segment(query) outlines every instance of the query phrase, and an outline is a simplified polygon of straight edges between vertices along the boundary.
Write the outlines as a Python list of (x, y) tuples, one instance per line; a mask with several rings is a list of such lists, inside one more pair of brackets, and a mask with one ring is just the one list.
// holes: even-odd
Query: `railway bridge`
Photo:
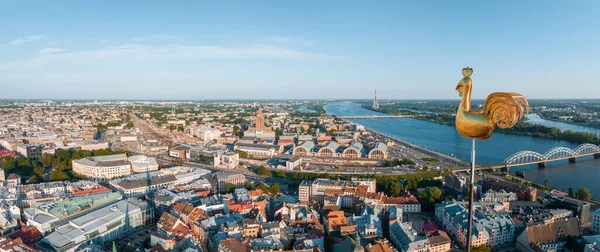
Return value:
[[(594, 158), (600, 158), (600, 146), (588, 143), (579, 145), (576, 149), (572, 149), (565, 147), (555, 147), (542, 154), (534, 151), (526, 150), (515, 153), (505, 159), (503, 164), (488, 166), (480, 166), (475, 168), (476, 170), (497, 169), (503, 169), (508, 171), (510, 167), (529, 165), (536, 165), (541, 168), (545, 168), (548, 162), (567, 160), (571, 163), (576, 163), (578, 158), (584, 156), (594, 156)], [(458, 169), (454, 169), (454, 171), (469, 171), (471, 168), (460, 168)]]

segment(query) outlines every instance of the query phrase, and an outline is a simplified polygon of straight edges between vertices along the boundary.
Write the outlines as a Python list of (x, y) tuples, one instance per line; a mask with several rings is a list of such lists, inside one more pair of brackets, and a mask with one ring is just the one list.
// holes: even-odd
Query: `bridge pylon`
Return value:
[(568, 159), (569, 161), (569, 163), (576, 163), (577, 161), (576, 162), (576, 157), (573, 157)]
[(502, 170), (500, 171), (505, 172), (509, 172), (509, 167), (510, 166), (506, 165), (500, 169)]
[(597, 153), (593, 155), (595, 159), (596, 157), (596, 159), (600, 158), (600, 153)]
[(546, 162), (540, 162), (536, 165), (538, 165), (538, 168), (546, 168), (546, 164), (547, 166)]

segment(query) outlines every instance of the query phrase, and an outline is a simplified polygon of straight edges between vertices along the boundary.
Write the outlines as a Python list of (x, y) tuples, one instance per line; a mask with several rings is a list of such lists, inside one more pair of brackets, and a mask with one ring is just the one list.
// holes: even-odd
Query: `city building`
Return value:
[(108, 179), (119, 177), (127, 176), (131, 174), (131, 165), (128, 161), (127, 155), (123, 154), (117, 154), (113, 155), (91, 157), (88, 157), (77, 160), (72, 160), (73, 171), (81, 175), (85, 176), (89, 178)]
[(388, 151), (387, 146), (385, 143), (381, 143), (381, 142), (373, 145), (373, 146), (369, 152), (368, 154), (368, 158), (373, 159), (387, 159), (388, 155)]
[(593, 212), (592, 223), (592, 232), (595, 234), (600, 234), (600, 209), (598, 209)]
[(453, 174), (444, 177), (444, 182), (445, 186), (458, 192), (461, 193), (466, 190), (466, 179), (460, 176)]
[(372, 178), (363, 178), (353, 177), (352, 176), (351, 181), (356, 183), (359, 185), (367, 186), (367, 192), (371, 193), (375, 193), (376, 191), (376, 179)]
[(239, 164), (240, 160), (239, 158), (239, 154), (237, 153), (226, 151), (218, 151), (214, 153), (214, 162), (213, 166), (219, 168), (232, 169), (236, 168)]
[(559, 220), (551, 223), (534, 225), (528, 227), (517, 237), (516, 248), (519, 251), (564, 251), (568, 236), (570, 236), (576, 239), (581, 238), (580, 227), (577, 218), (571, 218), (566, 220)]
[(512, 192), (507, 192), (501, 189), (500, 191), (495, 191), (491, 189), (481, 195), (480, 201), (489, 202), (505, 202), (516, 201), (518, 200), (517, 195), (516, 193)]
[[(493, 247), (514, 242), (515, 229), (515, 225), (509, 216), (505, 214), (486, 207), (476, 206), (473, 218), (473, 233), (472, 246), (479, 246), (483, 245)], [(461, 246), (465, 247), (467, 242), (466, 236), (467, 232), (468, 216), (467, 210), (462, 206), (454, 202), (446, 201), (435, 205), (435, 216), (441, 223), (450, 236), (454, 237)]]
[(244, 175), (240, 174), (227, 173), (223, 172), (218, 172), (220, 173), (214, 173), (209, 176), (209, 180), (213, 186), (213, 187), (217, 188), (218, 191), (223, 191), (223, 190), (225, 186), (226, 185), (230, 183), (236, 185), (236, 188), (242, 188), (246, 182), (246, 179)]
[(301, 167), (302, 161), (302, 157), (297, 156), (293, 156), (293, 157), (286, 161), (286, 168), (287, 170), (291, 170), (300, 169)]
[(132, 156), (128, 158), (128, 160), (131, 164), (132, 172), (136, 173), (152, 171), (158, 170), (159, 167), (157, 162), (153, 157), (149, 157), (144, 155), (135, 155), (137, 156)]
[(252, 155), (254, 157), (264, 158), (271, 157), (278, 153), (279, 146), (265, 144), (243, 143), (237, 143), (234, 147), (235, 150), (245, 151), (248, 155)]
[(53, 250), (60, 251), (76, 251), (80, 245), (84, 245), (89, 241), (99, 245), (106, 245), (106, 243), (120, 237), (122, 237), (140, 228), (151, 223), (154, 215), (152, 207), (144, 201), (136, 200), (122, 200), (74, 219), (50, 234), (43, 239), (42, 243)]
[(16, 186), (21, 184), (21, 176), (15, 173), (10, 173), (6, 179), (6, 185), (10, 187), (12, 186)]
[(390, 239), (395, 248), (403, 252), (429, 252), (429, 242), (426, 237), (417, 235), (417, 231), (413, 229), (411, 222), (406, 222), (402, 223), (397, 221), (392, 221), (389, 226)]
[(38, 159), (40, 158), (42, 154), (43, 147), (42, 145), (34, 144), (20, 144), (19, 146), (18, 144), (16, 151), (23, 156), (30, 159)]
[(121, 179), (114, 179), (109, 181), (109, 186), (123, 194), (125, 198), (140, 196), (156, 189), (165, 188), (171, 186), (188, 184), (201, 179), (208, 174), (210, 174), (210, 171), (205, 169), (182, 166), (175, 166), (177, 167), (165, 168), (151, 172), (134, 174)]
[(503, 190), (507, 192), (512, 192), (516, 193), (519, 201), (536, 201), (537, 197), (537, 189), (520, 184), (504, 180), (494, 179), (487, 177), (482, 180), (482, 191), (486, 191), (490, 190), (498, 191)]
[(199, 127), (189, 127), (189, 132), (192, 136), (196, 137), (205, 142), (209, 142), (217, 139), (224, 133), (218, 129), (210, 127), (202, 126)]
[(365, 149), (363, 145), (359, 142), (357, 141), (353, 141), (342, 153), (342, 157), (347, 158), (359, 158), (364, 156)]
[(107, 205), (122, 199), (122, 194), (115, 192), (109, 192), (105, 193), (101, 193), (81, 196), (67, 197), (51, 202), (43, 202), (34, 204), (33, 208), (27, 208), (23, 210), (23, 214), (27, 220), (29, 224), (35, 227), (44, 234), (47, 234), (51, 231), (59, 228), (67, 223), (71, 218)]
[(547, 208), (558, 208), (565, 209), (569, 210), (573, 212), (574, 216), (579, 217), (579, 222), (580, 226), (587, 226), (592, 219), (591, 204), (587, 202), (564, 196), (560, 195), (551, 194), (543, 199), (544, 206)]
[(154, 171), (158, 170), (158, 163), (153, 157), (149, 157), (144, 155), (135, 155), (137, 156), (132, 156), (128, 158), (129, 162), (131, 165), (131, 171), (134, 172), (143, 172)]
[(235, 169), (239, 164), (239, 154), (237, 153), (219, 149), (218, 150), (201, 147), (194, 147), (189, 150), (189, 161), (191, 162), (210, 165), (214, 167), (230, 169)]

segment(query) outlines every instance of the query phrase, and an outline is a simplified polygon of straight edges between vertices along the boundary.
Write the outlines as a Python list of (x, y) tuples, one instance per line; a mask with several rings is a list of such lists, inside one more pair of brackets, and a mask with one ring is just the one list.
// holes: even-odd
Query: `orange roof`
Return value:
[(345, 192), (341, 189), (326, 189), (324, 193), (327, 195), (343, 195), (343, 192)]
[(206, 196), (210, 195), (210, 191), (197, 191), (196, 194), (200, 196)]
[(251, 197), (257, 197), (263, 195), (264, 193), (263, 191), (259, 189), (254, 189), (256, 190), (248, 191), (248, 195)]
[(240, 204), (230, 204), (229, 206), (228, 204), (229, 212), (232, 213), (242, 213), (243, 209), (242, 205)]
[(335, 228), (340, 226), (344, 226), (347, 224), (347, 220), (345, 216), (343, 211), (332, 211), (328, 213), (326, 217), (328, 226), (328, 230), (330, 230), (335, 229)]
[(376, 243), (370, 245), (370, 249), (367, 251), (374, 252), (392, 252), (394, 251), (390, 245), (386, 243)]
[(368, 186), (364, 185), (360, 185), (356, 187), (356, 194), (360, 196), (363, 196), (367, 194), (368, 190)]
[(179, 222), (169, 231), (175, 236), (176, 240), (180, 240), (188, 236), (189, 232), (189, 231), (185, 225)]
[(199, 208), (195, 208), (190, 214), (188, 217), (188, 220), (192, 222), (198, 222), (205, 219), (206, 219), (210, 218), (207, 216), (205, 211)]
[(194, 207), (191, 205), (186, 204), (181, 202), (179, 202), (172, 206), (172, 209), (178, 213), (188, 215), (193, 211)]
[(350, 225), (348, 226), (340, 226), (340, 232), (352, 232), (356, 231), (357, 227), (356, 225)]
[(266, 203), (267, 205), (266, 201), (255, 201), (257, 202), (253, 202), (253, 205), (256, 207), (260, 207), (258, 208), (265, 209), (266, 207)]

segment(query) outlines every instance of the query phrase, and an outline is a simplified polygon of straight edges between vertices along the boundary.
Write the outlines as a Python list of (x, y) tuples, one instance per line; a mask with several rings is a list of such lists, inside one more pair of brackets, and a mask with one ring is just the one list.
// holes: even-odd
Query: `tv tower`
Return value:
[(373, 107), (374, 109), (378, 109), (379, 107), (377, 97), (377, 90), (375, 85), (374, 100)]

